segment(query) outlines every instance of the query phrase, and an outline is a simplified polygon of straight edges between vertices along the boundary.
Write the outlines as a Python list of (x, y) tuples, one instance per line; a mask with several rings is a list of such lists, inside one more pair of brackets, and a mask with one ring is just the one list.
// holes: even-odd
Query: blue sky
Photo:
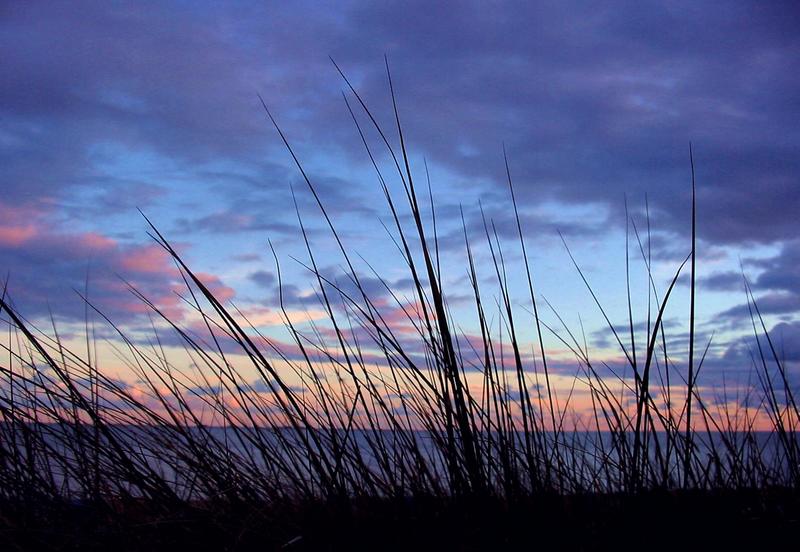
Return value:
[[(295, 309), (309, 308), (313, 280), (291, 257), (306, 258), (292, 198), (293, 189), (323, 270), (341, 278), (343, 265), (310, 195), (256, 96), (263, 96), (305, 166), (346, 243), (401, 291), (407, 276), (381, 223), (388, 215), (377, 179), (341, 95), (346, 86), (328, 58), (336, 59), (385, 129), (392, 130), (392, 114), (383, 55), (388, 55), (415, 176), (424, 183), (424, 162), (429, 166), (449, 293), (468, 333), (471, 327), (460, 212), (475, 243), (482, 277), (491, 286), (479, 201), (503, 241), (509, 264), (519, 266), (503, 163), (503, 144), (507, 151), (539, 291), (571, 325), (582, 321), (599, 351), (610, 345), (603, 322), (572, 265), (557, 232), (561, 232), (617, 325), (625, 323), (625, 205), (643, 233), (645, 197), (650, 211), (655, 274), (662, 287), (688, 252), (691, 192), (688, 144), (693, 143), (698, 186), (699, 304), (702, 337), (718, 332), (712, 355), (718, 367), (744, 362), (741, 339), (748, 323), (740, 266), (752, 281), (759, 303), (792, 358), (800, 335), (800, 220), (796, 214), (800, 199), (800, 59), (799, 10), (790, 2), (441, 2), (141, 3), (19, 2), (0, 7), (0, 189), (0, 268), (9, 275), (11, 297), (34, 320), (52, 311), (63, 324), (82, 320), (85, 311), (74, 289), (82, 289), (89, 273), (91, 299), (114, 319), (133, 329), (143, 324), (143, 309), (119, 281), (121, 275), (179, 316), (174, 270), (148, 235), (139, 207), (224, 297), (268, 319), (277, 302), (275, 268), (267, 240), (274, 244)], [(632, 235), (634, 305), (641, 321), (646, 308), (646, 276)], [(686, 319), (686, 285), (680, 286), (667, 317), (677, 325)], [(524, 273), (517, 268), (510, 275), (521, 305), (525, 302)], [(369, 136), (383, 166), (389, 161), (373, 135)]]

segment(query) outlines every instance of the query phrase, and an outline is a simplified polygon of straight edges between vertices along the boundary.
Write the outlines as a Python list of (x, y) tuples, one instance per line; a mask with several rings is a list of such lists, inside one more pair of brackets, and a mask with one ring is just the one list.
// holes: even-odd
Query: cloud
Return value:
[(779, 254), (772, 258), (751, 262), (753, 266), (763, 269), (753, 283), (754, 288), (776, 290), (796, 293), (800, 293), (800, 239), (795, 239), (784, 244)]
[(706, 277), (698, 279), (697, 285), (701, 288), (707, 289), (711, 291), (742, 291), (744, 288), (743, 274), (732, 271), (724, 271), (720, 272), (715, 272)]
[(785, 361), (796, 362), (800, 361), (800, 320), (793, 322), (782, 322), (773, 327), (769, 334), (772, 342), (776, 349), (780, 361)]
[[(796, 370), (800, 365), (800, 321), (776, 323), (768, 332), (769, 342), (760, 327), (759, 330), (758, 343), (752, 334), (737, 339), (728, 344), (718, 357), (708, 359), (706, 371), (712, 371), (712, 377), (719, 379), (723, 372), (729, 376), (731, 380), (735, 381), (737, 376), (749, 376), (754, 383), (759, 381), (752, 370), (763, 371), (761, 353), (772, 378), (778, 378), (777, 367), (775, 363), (776, 358), (789, 373), (788, 378), (790, 385), (796, 386)], [(770, 346), (770, 340), (774, 349), (775, 355)]]
[(217, 212), (194, 219), (181, 218), (177, 220), (178, 232), (190, 233), (199, 231), (214, 234), (221, 234), (260, 231), (288, 233), (297, 233), (297, 227), (290, 224), (274, 221), (268, 221), (254, 215), (240, 213), (233, 210)]
[(195, 276), (206, 286), (216, 299), (222, 303), (230, 301), (236, 294), (234, 289), (224, 284), (218, 276), (202, 272), (194, 272)]
[(268, 289), (272, 287), (276, 282), (276, 278), (274, 274), (270, 272), (262, 270), (257, 271), (252, 273), (247, 278), (255, 283), (260, 287)]
[(84, 315), (84, 303), (77, 293), (87, 293), (89, 301), (114, 320), (123, 322), (147, 311), (147, 307), (127, 289), (127, 282), (134, 286), (173, 316), (180, 317), (179, 298), (172, 292), (177, 272), (168, 255), (156, 244), (125, 244), (96, 232), (66, 232), (48, 225), (46, 215), (30, 209), (14, 209), (0, 202), (0, 265), (8, 277), (10, 299), (28, 317), (48, 314), (51, 310), (55, 315), (82, 319)]
[[(746, 259), (744, 263), (746, 267), (745, 273), (755, 296), (755, 300), (759, 310), (764, 315), (790, 315), (800, 312), (800, 240), (795, 239), (784, 243), (780, 251), (775, 256), (764, 259)], [(713, 274), (699, 283), (713, 290), (743, 290), (742, 273), (724, 272)], [(730, 308), (720, 313), (720, 317), (750, 321), (750, 307), (745, 303)], [(747, 274), (754, 270), (758, 271), (755, 275)]]
[[(793, 293), (769, 293), (758, 296), (755, 299), (758, 309), (762, 315), (781, 314), (790, 314), (800, 311), (800, 295)], [(746, 304), (741, 304), (725, 310), (717, 315), (721, 318), (728, 318), (745, 320), (749, 321), (750, 317), (750, 310)], [(757, 318), (757, 312), (753, 310), (753, 316)]]
[[(93, 173), (92, 147), (111, 140), (133, 150), (152, 151), (187, 167), (213, 155), (246, 167), (254, 163), (271, 133), (259, 110), (255, 90), (268, 99), (304, 152), (332, 141), (348, 155), (366, 162), (345, 110), (336, 98), (342, 85), (326, 59), (331, 53), (340, 61), (385, 122), (387, 101), (381, 54), (389, 51), (400, 91), (400, 106), (412, 143), (434, 161), (462, 175), (484, 177), (489, 191), (502, 183), (500, 145), (506, 139), (521, 198), (527, 202), (556, 197), (569, 202), (602, 201), (618, 209), (623, 190), (635, 195), (647, 189), (670, 228), (685, 229), (688, 201), (688, 140), (696, 141), (703, 238), (719, 242), (776, 241), (795, 229), (786, 206), (797, 204), (798, 145), (790, 123), (798, 88), (797, 38), (791, 31), (796, 14), (788, 4), (759, 5), (739, 1), (723, 11), (693, 4), (669, 7), (653, 2), (617, 2), (582, 15), (564, 4), (509, 4), (489, 15), (481, 4), (449, 6), (444, 14), (426, 4), (389, 3), (351, 5), (333, 12), (293, 4), (267, 9), (257, 5), (133, 6), (116, 9), (88, 4), (78, 9), (30, 4), (6, 8), (3, 73), (11, 76), (0, 90), (10, 147), (4, 170), (14, 196), (59, 196), (65, 184), (84, 181)], [(769, 215), (774, 224), (760, 224)]]
[[(430, 163), (443, 223), (443, 246), (462, 244), (458, 224), (458, 204), (467, 204), (469, 232), (481, 235), (480, 220), (468, 206), (481, 198), (501, 237), (513, 238), (514, 227), (509, 218), (501, 144), (506, 144), (524, 225), (531, 235), (551, 234), (557, 229), (577, 237), (600, 235), (624, 224), (622, 195), (628, 192), (632, 205), (648, 192), (653, 224), (669, 239), (688, 233), (690, 199), (688, 141), (694, 142), (698, 189), (699, 237), (712, 246), (786, 242), (800, 230), (795, 211), (800, 201), (800, 140), (794, 124), (800, 87), (796, 8), (790, 3), (731, 2), (723, 10), (702, 3), (617, 2), (578, 10), (564, 3), (508, 3), (490, 11), (481, 3), (435, 6), (418, 2), (347, 3), (327, 10), (310, 1), (277, 5), (212, 3), (129, 5), (24, 3), (3, 7), (0, 69), (7, 77), (0, 84), (0, 177), (6, 210), (0, 235), (2, 263), (12, 274), (20, 300), (52, 300), (83, 281), (88, 257), (93, 271), (132, 273), (153, 289), (171, 270), (155, 249), (122, 241), (118, 233), (144, 204), (158, 206), (187, 241), (259, 231), (297, 238), (292, 185), (303, 213), (316, 208), (283, 146), (264, 117), (255, 93), (260, 92), (277, 116), (333, 217), (347, 230), (359, 233), (365, 220), (385, 213), (372, 202), (382, 199), (371, 166), (339, 95), (343, 84), (327, 59), (330, 53), (340, 62), (397, 146), (382, 57), (388, 51), (413, 170), (422, 183), (422, 156)], [(754, 281), (768, 310), (796, 308), (798, 244), (786, 244), (783, 254)], [(315, 299), (294, 282), (285, 288), (287, 301), (298, 306)], [(393, 191), (401, 185), (381, 147), (375, 153)], [(734, 285), (727, 272), (708, 279), (709, 288)], [(571, 209), (594, 209), (594, 217), (562, 215)], [(376, 145), (374, 132), (365, 127), (370, 144)], [(60, 232), (72, 222), (81, 230)]]

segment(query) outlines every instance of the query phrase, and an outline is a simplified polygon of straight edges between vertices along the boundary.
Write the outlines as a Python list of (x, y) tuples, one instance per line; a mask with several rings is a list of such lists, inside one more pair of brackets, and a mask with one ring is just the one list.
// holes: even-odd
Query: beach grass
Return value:
[[(138, 380), (135, 387), (104, 371), (90, 352), (67, 347), (55, 324), (42, 329), (14, 307), (12, 290), (3, 289), (0, 310), (7, 333), (0, 370), (0, 533), (14, 549), (45, 547), (72, 549), (164, 549), (188, 543), (198, 549), (516, 548), (551, 542), (575, 549), (644, 548), (650, 542), (691, 545), (694, 528), (706, 528), (703, 544), (741, 544), (756, 534), (766, 539), (797, 527), (800, 450), (795, 385), (744, 278), (754, 339), (753, 380), (745, 401), (713, 401), (697, 383), (710, 344), (696, 344), (697, 205), (692, 167), (691, 237), (667, 287), (659, 290), (652, 272), (649, 232), (629, 231), (648, 274), (646, 339), (637, 341), (629, 265), (626, 260), (627, 327), (616, 326), (569, 247), (567, 255), (593, 299), (625, 366), (622, 372), (595, 359), (581, 335), (556, 331), (541, 318), (541, 302), (507, 158), (508, 214), (516, 229), (518, 266), (507, 266), (509, 244), (499, 238), (493, 221), (484, 218), (483, 235), (474, 237), (463, 223), (466, 266), (479, 339), (467, 339), (447, 300), (430, 180), (421, 184), (412, 170), (390, 73), (386, 66), (395, 128), (384, 129), (344, 73), (345, 100), (386, 202), (398, 262), (405, 267), (414, 297), (401, 297), (381, 275), (374, 274), (414, 332), (400, 335), (384, 303), (369, 295), (357, 263), (294, 149), (264, 102), (263, 108), (309, 191), (346, 267), (347, 286), (321, 270), (304, 221), (298, 214), (298, 235), (325, 320), (308, 327), (293, 320), (281, 296), (276, 307), (282, 314), (292, 350), (259, 332), (234, 305), (223, 303), (149, 219), (150, 235), (174, 261), (185, 284), (184, 305), (205, 328), (202, 337), (185, 327), (131, 285), (130, 290), (148, 307), (155, 324), (149, 343), (129, 334), (97, 308), (91, 316), (116, 334), (120, 354)], [(594, 411), (591, 420), (572, 415), (571, 392), (557, 387), (546, 338), (550, 334), (574, 356), (573, 388), (585, 389)], [(688, 332), (688, 351), (673, 351), (664, 319), (676, 285), (684, 273), (689, 279), (688, 327), (675, 330)], [(176, 338), (194, 367), (174, 366), (159, 338), (164, 331)], [(475, 247), (488, 251), (495, 284), (490, 291), (476, 274)], [(514, 298), (507, 273), (525, 274), (526, 294)], [(279, 258), (274, 255), (279, 290), (283, 289)], [(378, 149), (366, 139), (368, 132), (380, 137)]]

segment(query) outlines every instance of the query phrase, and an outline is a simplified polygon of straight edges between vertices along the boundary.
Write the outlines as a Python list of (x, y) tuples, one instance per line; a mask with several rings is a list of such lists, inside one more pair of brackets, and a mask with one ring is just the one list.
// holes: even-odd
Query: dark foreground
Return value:
[(771, 490), (724, 492), (652, 492), (637, 496), (612, 495), (548, 496), (511, 503), (493, 499), (440, 499), (333, 501), (281, 506), (242, 504), (177, 506), (171, 509), (146, 503), (114, 504), (59, 504), (51, 503), (3, 504), (0, 508), (0, 539), (4, 550), (296, 550), (566, 550), (766, 549), (769, 545), (792, 551), (800, 538), (800, 494), (775, 488)]

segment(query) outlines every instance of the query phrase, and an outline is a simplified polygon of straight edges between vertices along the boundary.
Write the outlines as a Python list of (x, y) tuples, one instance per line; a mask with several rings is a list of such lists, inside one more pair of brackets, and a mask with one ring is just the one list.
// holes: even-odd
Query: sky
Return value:
[[(625, 237), (628, 232), (635, 320), (646, 320), (647, 278), (633, 226), (644, 241), (649, 217), (654, 274), (662, 291), (691, 247), (691, 141), (697, 182), (699, 339), (715, 335), (709, 358), (709, 376), (748, 365), (747, 337), (752, 331), (741, 274), (746, 274), (769, 329), (794, 367), (800, 359), (800, 60), (800, 11), (794, 2), (236, 2), (33, 2), (2, 2), (0, 16), (0, 265), (13, 303), (32, 321), (53, 317), (65, 328), (82, 325), (86, 312), (79, 292), (122, 327), (135, 331), (147, 326), (147, 307), (127, 290), (128, 281), (177, 319), (191, 321), (175, 292), (180, 283), (174, 265), (149, 235), (143, 212), (220, 297), (237, 305), (266, 332), (278, 331), (278, 285), (271, 243), (280, 262), (285, 299), (292, 313), (320, 316), (297, 218), (302, 217), (323, 272), (346, 280), (343, 261), (297, 168), (261, 105), (260, 94), (290, 142), (374, 294), (386, 293), (370, 266), (398, 290), (410, 293), (407, 273), (386, 229), (389, 214), (376, 175), (343, 98), (347, 98), (363, 125), (368, 121), (330, 59), (336, 61), (396, 147), (397, 140), (384, 55), (388, 60), (413, 173), (421, 183), (429, 170), (448, 295), (466, 333), (477, 331), (470, 309), (461, 212), (489, 295), (497, 298), (482, 220), (495, 226), (510, 265), (520, 266), (503, 157), (506, 150), (538, 293), (574, 328), (583, 323), (591, 345), (609, 358), (620, 353), (563, 245), (565, 241), (616, 326), (625, 324)], [(686, 279), (680, 281), (666, 316), (680, 341), (688, 312)], [(509, 273), (521, 314), (526, 300), (524, 270)], [(374, 134), (367, 134), (382, 167), (390, 161)], [(543, 317), (557, 327), (557, 316), (547, 309)], [(399, 195), (397, 174), (387, 184)]]

